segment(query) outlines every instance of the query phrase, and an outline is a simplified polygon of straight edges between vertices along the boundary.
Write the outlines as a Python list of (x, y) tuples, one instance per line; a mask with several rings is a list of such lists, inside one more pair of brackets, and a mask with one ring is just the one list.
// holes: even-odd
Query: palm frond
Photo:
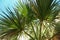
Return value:
[[(58, 11), (58, 10), (60, 11), (60, 8), (57, 10), (57, 7), (59, 7), (58, 5), (59, 5), (58, 3), (59, 3), (59, 1), (56, 2), (56, 0), (35, 0), (35, 1), (28, 0), (29, 1), (29, 4), (28, 4), (31, 10), (30, 11), (32, 10), (33, 11), (33, 14), (36, 14), (36, 17), (39, 18), (40, 20), (45, 20), (45, 19), (48, 19), (48, 18), (50, 15), (55, 14), (56, 11)], [(54, 13), (51, 12), (55, 11)], [(55, 10), (56, 10), (56, 11)]]
[(2, 12), (4, 15), (1, 14), (0, 16), (2, 16), (2, 18), (0, 18), (0, 30), (1, 28), (0, 38), (4, 38), (8, 36), (9, 36), (9, 37), (17, 34), (23, 31), (24, 29), (24, 25), (26, 24), (22, 22), (26, 22), (23, 20), (25, 20), (23, 16), (24, 15), (18, 14), (20, 13), (16, 10), (18, 9), (14, 9), (14, 12), (10, 10), (12, 9), (8, 8), (6, 9), (7, 13), (6, 14), (3, 10)]

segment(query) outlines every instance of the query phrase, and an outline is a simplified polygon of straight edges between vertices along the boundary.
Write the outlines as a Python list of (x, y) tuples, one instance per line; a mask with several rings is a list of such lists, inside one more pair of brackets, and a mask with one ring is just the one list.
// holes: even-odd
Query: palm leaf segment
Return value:
[(8, 36), (12, 36), (16, 35), (21, 32), (22, 32), (23, 29), (24, 31), (25, 20), (24, 22), (25, 18), (21, 16), (24, 16), (22, 15), (21, 15), (15, 8), (13, 13), (9, 8), (8, 8), (6, 9), (7, 13), (6, 14), (3, 10), (2, 13), (5, 15), (0, 14), (1, 17), (2, 15), (2, 19), (0, 16), (0, 30), (1, 30), (0, 34), (1, 36), (0, 37), (4, 38), (6, 36), (7, 37)]
[[(54, 0), (27, 0), (31, 2), (29, 3), (28, 4), (30, 8), (36, 15), (36, 17), (37, 17), (41, 20), (49, 19), (53, 19), (58, 13), (60, 10), (60, 8), (58, 7), (60, 7), (58, 3), (60, 2), (60, 1)], [(54, 17), (53, 18), (53, 16), (54, 16)]]
[[(29, 7), (26, 8), (26, 5), (22, 4), (20, 0), (18, 6), (16, 6), (16, 8), (13, 8), (14, 10), (13, 11), (8, 7), (8, 8), (6, 8), (6, 12), (2, 11), (3, 14), (0, 14), (1, 17), (0, 17), (0, 30), (1, 32), (0, 32), (0, 37), (1, 39), (6, 38), (7, 39), (8, 38), (8, 40), (12, 39), (12, 40), (15, 40), (16, 39), (17, 40), (18, 35), (24, 30), (24, 31), (26, 26), (24, 25), (29, 24), (32, 20), (36, 18), (33, 15), (35, 14), (29, 14), (31, 12), (31, 13), (34, 13), (32, 11), (30, 11), (31, 9)], [(15, 38), (13, 38), (14, 36)], [(17, 9), (19, 9), (17, 10)], [(26, 9), (24, 10), (24, 9)], [(32, 19), (32, 18), (34, 18)], [(28, 8), (28, 9), (27, 8)], [(29, 11), (29, 12), (28, 11)], [(32, 16), (33, 16), (33, 17)], [(32, 20), (31, 20), (32, 19)]]

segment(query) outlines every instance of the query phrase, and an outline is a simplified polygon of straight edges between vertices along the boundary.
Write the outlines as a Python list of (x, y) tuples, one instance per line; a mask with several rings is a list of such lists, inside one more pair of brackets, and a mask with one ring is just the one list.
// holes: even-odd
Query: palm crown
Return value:
[[(44, 25), (44, 23), (49, 23), (49, 25), (48, 26), (50, 25), (50, 26), (52, 26), (50, 25), (53, 20), (55, 19), (55, 17), (58, 15), (58, 13), (60, 11), (60, 8), (59, 8), (60, 7), (58, 3), (60, 2), (55, 0), (25, 0), (26, 2), (22, 2), (20, 1), (18, 2), (18, 5), (16, 6), (16, 8), (13, 8), (14, 9), (14, 11), (11, 11), (11, 9), (10, 8), (6, 8), (6, 11), (7, 13), (4, 12), (4, 11), (1, 12), (5, 15), (0, 14), (0, 16), (2, 16), (2, 18), (0, 17), (0, 30), (1, 32), (0, 33), (1, 36), (0, 37), (2, 39), (5, 38), (9, 40), (11, 39), (11, 40), (17, 40), (17, 38), (19, 36), (19, 34), (21, 34), (23, 32), (26, 34), (31, 38), (30, 40), (44, 40), (42, 39), (43, 38), (43, 36), (45, 37), (44, 34), (41, 32), (44, 31), (43, 29), (45, 29), (45, 32), (44, 32), (45, 33), (45, 32), (47, 33), (46, 31), (48, 31), (46, 30), (46, 27), (43, 26), (48, 25), (46, 24)], [(38, 25), (35, 22), (38, 21)], [(36, 32), (34, 28), (36, 28)], [(27, 33), (27, 31), (30, 31)], [(29, 34), (31, 32), (31, 34)], [(37, 20), (35, 21), (35, 20)], [(34, 26), (34, 25), (36, 25)], [(43, 34), (43, 36), (42, 35)], [(36, 35), (34, 36), (34, 35)], [(36, 26), (37, 25), (37, 26)], [(36, 26), (36, 27), (35, 26)], [(48, 28), (48, 27), (47, 27)], [(50, 28), (50, 27), (49, 27)], [(33, 36), (32, 36), (33, 35)], [(38, 36), (37, 36), (38, 35)], [(13, 38), (14, 37), (14, 38)]]

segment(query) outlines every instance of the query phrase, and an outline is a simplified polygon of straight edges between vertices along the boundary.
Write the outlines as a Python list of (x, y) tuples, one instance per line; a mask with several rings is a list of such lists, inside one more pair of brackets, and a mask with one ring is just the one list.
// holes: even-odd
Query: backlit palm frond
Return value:
[[(35, 12), (32, 10), (31, 9), (28, 4), (26, 4), (22, 2), (21, 1), (21, 0), (18, 1), (20, 2), (16, 3), (18, 4), (17, 7), (18, 11), (26, 18), (26, 23), (29, 23), (34, 20), (37, 19), (36, 16)], [(26, 1), (26, 3), (27, 3), (27, 2)]]

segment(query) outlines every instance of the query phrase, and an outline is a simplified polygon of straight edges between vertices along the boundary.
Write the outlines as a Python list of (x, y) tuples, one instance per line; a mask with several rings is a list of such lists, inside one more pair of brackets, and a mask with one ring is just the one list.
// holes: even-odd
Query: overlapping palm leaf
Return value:
[[(50, 15), (50, 18), (52, 14), (55, 18), (54, 14), (55, 15), (57, 15), (60, 10), (59, 6), (60, 8), (59, 3), (60, 1), (54, 0), (28, 0), (29, 3), (28, 4), (30, 8), (36, 15), (36, 18), (37, 16), (40, 20), (44, 20), (48, 18), (48, 20)], [(52, 17), (52, 19), (53, 19), (53, 18)]]
[(24, 30), (25, 20), (24, 22), (25, 18), (22, 16), (24, 15), (18, 14), (20, 13), (16, 10), (18, 9), (14, 9), (14, 13), (13, 11), (10, 11), (12, 10), (8, 8), (6, 9), (7, 13), (6, 14), (3, 10), (2, 13), (5, 15), (0, 14), (1, 17), (2, 15), (2, 19), (0, 16), (0, 28), (1, 32), (0, 33), (0, 37), (4, 38), (5, 36), (9, 37), (7, 36), (12, 36), (16, 35)]
[[(21, 33), (23, 30), (26, 34), (29, 35), (33, 40), (42, 40), (39, 38), (42, 35), (40, 28), (42, 29), (41, 27), (44, 25), (45, 27), (43, 29), (44, 29), (43, 31), (46, 29), (47, 26), (46, 26), (48, 24), (44, 25), (44, 23), (43, 23), (45, 21), (46, 22), (47, 21), (49, 24), (48, 26), (49, 26), (50, 29), (50, 26), (49, 25), (50, 25), (50, 23), (53, 23), (48, 21), (53, 21), (55, 19), (56, 15), (58, 15), (58, 12), (60, 11), (60, 8), (59, 9), (60, 5), (59, 5), (59, 1), (56, 1), (56, 0), (25, 0), (26, 1), (26, 3), (23, 3), (23, 2), (19, 1), (19, 3), (18, 2), (16, 8), (13, 8), (14, 10), (13, 11), (10, 8), (6, 8), (6, 11), (7, 13), (5, 13), (3, 10), (2, 12), (4, 15), (0, 14), (0, 16), (2, 16), (2, 17), (0, 17), (0, 30), (1, 31), (0, 34), (1, 35), (0, 38), (2, 39), (2, 38), (8, 38), (8, 40), (10, 40), (12, 38), (12, 40), (13, 40), (13, 38), (12, 37), (15, 37), (16, 39), (19, 36), (19, 33)], [(33, 23), (34, 20), (39, 19), (39, 22), (41, 22), (42, 21), (42, 24), (40, 24), (40, 26), (37, 26), (37, 28), (39, 28), (37, 33), (37, 31), (35, 32), (34, 27), (36, 28), (35, 26), (30, 26), (31, 24), (29, 25), (29, 23), (33, 23), (32, 25), (37, 25)], [(24, 31), (26, 28), (28, 29), (28, 31), (32, 28), (31, 32), (34, 32), (32, 34), (34, 33), (34, 35), (33, 36), (35, 35), (35, 38), (30, 35), (31, 35)], [(48, 32), (48, 27), (47, 30), (45, 31), (45, 33), (43, 33), (43, 36), (46, 32)], [(36, 36), (37, 34), (38, 33), (39, 36)], [(28, 28), (30, 28), (29, 30)], [(28, 26), (28, 27), (25, 27)], [(28, 25), (27, 25), (28, 24)], [(39, 25), (39, 24), (38, 24)], [(43, 24), (43, 25), (42, 25)], [(31, 27), (31, 28), (30, 28)], [(30, 33), (30, 32), (29, 33)], [(46, 36), (46, 35), (45, 35)], [(49, 36), (49, 35), (48, 36)], [(15, 39), (14, 39), (15, 40)], [(17, 39), (16, 40), (17, 40)]]

